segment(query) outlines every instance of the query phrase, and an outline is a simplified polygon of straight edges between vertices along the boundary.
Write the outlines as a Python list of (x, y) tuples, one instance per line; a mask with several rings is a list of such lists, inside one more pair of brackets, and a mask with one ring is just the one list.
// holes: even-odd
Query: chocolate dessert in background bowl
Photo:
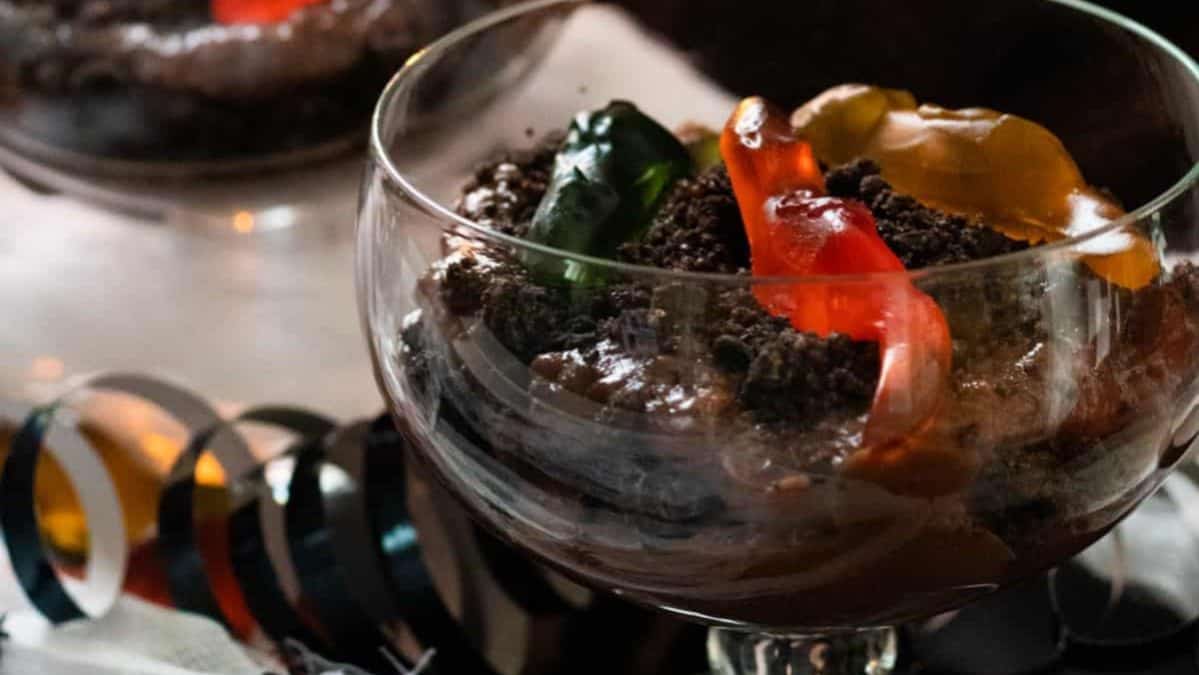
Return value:
[(381, 88), (407, 58), (427, 42), (504, 1), (465, 0), (0, 0), (0, 142), (21, 155), (75, 172), (100, 175), (195, 176), (293, 166), (333, 156), (364, 143), (366, 123)]

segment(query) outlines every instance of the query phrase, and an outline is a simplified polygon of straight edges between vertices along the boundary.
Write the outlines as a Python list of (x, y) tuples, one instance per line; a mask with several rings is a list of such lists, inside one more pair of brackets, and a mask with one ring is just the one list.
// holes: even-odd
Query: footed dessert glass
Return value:
[[(357, 232), (359, 304), (380, 387), (416, 453), (483, 524), (540, 560), (589, 586), (712, 626), (708, 653), (715, 673), (888, 673), (897, 665), (896, 624), (953, 609), (1071, 557), (1108, 531), (1156, 488), (1194, 445), (1199, 426), (1199, 172), (1199, 71), (1183, 53), (1143, 27), (1083, 2), (1034, 0), (976, 5), (940, 0), (896, 4), (885, 0), (785, 3), (638, 1), (627, 9), (572, 0), (541, 0), (494, 13), (440, 40), (413, 59), (388, 87), (377, 110)], [(664, 270), (569, 254), (492, 230), (487, 215), (532, 212), (517, 185), (534, 180), (515, 162), (497, 169), (507, 177), (459, 211), (456, 202), (479, 164), (565, 126), (575, 113), (625, 99), (672, 129), (693, 121), (719, 129), (742, 96), (760, 94), (789, 108), (842, 81), (912, 89), (919, 98), (952, 107), (985, 106), (1035, 119), (1059, 135), (1093, 185), (1109, 189), (1129, 206), (1129, 215), (1086, 235), (984, 260), (916, 271), (849, 277), (771, 278)], [(860, 402), (861, 345), (783, 331), (750, 350), (742, 333), (764, 291), (837, 299), (910, 285), (935, 299), (950, 328), (954, 354), (937, 414), (898, 445), (882, 450), (862, 446), (867, 409)], [(1105, 280), (1096, 263), (1136, 238), (1153, 243), (1160, 268), (1149, 285), (1133, 290)], [(452, 101), (506, 78), (503, 94), (464, 111)], [(554, 284), (531, 270), (586, 271), (587, 284)], [(918, 369), (895, 396), (928, 388)], [(487, 68), (465, 67), (476, 53), (500, 54)], [(430, 99), (447, 112), (429, 119)]]

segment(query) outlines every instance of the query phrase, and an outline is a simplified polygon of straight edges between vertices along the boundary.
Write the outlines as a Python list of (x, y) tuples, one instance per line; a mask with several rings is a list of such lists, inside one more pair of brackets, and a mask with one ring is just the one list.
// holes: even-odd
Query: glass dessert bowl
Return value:
[(357, 190), (357, 167), (372, 109), (389, 77), (419, 48), (448, 31), (510, 0), (0, 0), (0, 165), (35, 191), (65, 193), (114, 209), (219, 236), (233, 237), (303, 226), (306, 231), (338, 231), (352, 218)]
[[(684, 22), (664, 36), (648, 34), (634, 13), (567, 0), (550, 0), (498, 12), (434, 44), (394, 79), (377, 110), (357, 236), (360, 306), (381, 387), (413, 448), (480, 521), (523, 549), (585, 584), (714, 626), (709, 652), (716, 672), (890, 672), (896, 657), (891, 625), (951, 609), (1054, 565), (1090, 545), (1154, 490), (1194, 443), (1199, 386), (1199, 270), (1195, 269), (1199, 74), (1186, 56), (1143, 28), (1079, 2), (1017, 2), (972, 17), (954, 2), (917, 2), (906, 17), (928, 29), (872, 35), (869, 46), (882, 56), (911, 50), (912, 60), (861, 59), (864, 42), (815, 40), (831, 21), (861, 32), (860, 12), (886, 12), (887, 2), (804, 3), (805, 24), (770, 4), (696, 4), (692, 17), (729, 12), (731, 37), (695, 46)], [(495, 75), (456, 67), (466, 55), (509, 44), (496, 72), (537, 62), (533, 75), (486, 105), (431, 126), (414, 124), (412, 106), (430, 85), (468, 93)], [(1082, 43), (1099, 50), (1129, 78), (1120, 91), (1087, 90), (1086, 115), (1075, 114), (1079, 92), (1053, 83), (1091, 81), (1090, 63), (1064, 56)], [(1118, 112), (1154, 156), (1130, 154), (1131, 169), (1094, 135)], [(1072, 30), (1069, 44), (1032, 40), (1022, 26)], [(913, 93), (843, 81), (903, 83), (906, 75), (922, 87)], [(947, 106), (997, 103), (1019, 115)], [(967, 46), (982, 53), (987, 75), (958, 51)], [(837, 64), (822, 72), (809, 49)], [(1004, 87), (1036, 72), (1037, 85)], [(911, 68), (940, 62), (936, 77)]]
[(4, 0), (0, 5), (0, 86), (0, 140), (16, 151), (56, 165), (100, 175), (190, 175), (250, 171), (324, 158), (356, 145), (385, 80), (418, 48), (469, 18), (468, 3), (409, 0), (304, 0), (83, 1)]

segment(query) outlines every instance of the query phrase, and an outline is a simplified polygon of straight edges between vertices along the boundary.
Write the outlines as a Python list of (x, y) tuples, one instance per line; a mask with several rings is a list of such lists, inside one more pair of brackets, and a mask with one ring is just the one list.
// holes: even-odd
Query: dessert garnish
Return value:
[[(614, 101), (601, 110), (581, 113), (576, 116), (555, 158), (552, 176), (545, 195), (533, 217), (527, 239), (565, 251), (602, 258), (614, 258), (621, 244), (639, 238), (657, 211), (663, 198), (676, 181), (691, 174), (693, 166), (686, 147), (669, 131), (627, 102)], [(599, 282), (600, 271), (594, 267), (570, 261), (561, 262), (532, 254), (525, 260), (537, 273), (548, 279), (563, 279), (576, 285)]]
[(305, 7), (325, 2), (328, 0), (211, 0), (211, 14), (218, 23), (229, 25), (246, 24), (275, 23), (287, 20), (293, 13)]
[[(836, 165), (864, 156), (881, 164), (884, 178), (896, 189), (936, 208), (977, 217), (1010, 237), (1034, 244), (1087, 234), (1125, 215), (1117, 201), (1086, 183), (1079, 168), (1060, 140), (1049, 130), (1030, 120), (984, 108), (952, 110), (929, 104), (919, 105), (911, 92), (852, 84), (831, 88), (796, 110), (791, 119), (796, 134), (808, 141), (822, 160)], [(1098, 276), (1120, 286), (1136, 290), (1152, 282), (1160, 272), (1160, 260), (1151, 241), (1138, 234), (1119, 231), (1083, 244), (1087, 263)]]
[(795, 136), (783, 113), (759, 98), (748, 98), (739, 105), (722, 133), (721, 150), (746, 227), (755, 277), (854, 275), (885, 275), (837, 282), (832, 280), (803, 283), (766, 283), (755, 286), (754, 295), (773, 314), (787, 317), (797, 330), (826, 336), (836, 332), (859, 340), (878, 341), (881, 357), (881, 372), (861, 446), (865, 454), (852, 459), (852, 463), (870, 473), (900, 470), (908, 458), (904, 443), (931, 420), (940, 406), (951, 361), (952, 346), (947, 322), (936, 302), (916, 288), (903, 272), (904, 265), (878, 235), (873, 215), (862, 203), (826, 196), (824, 180), (811, 145)]

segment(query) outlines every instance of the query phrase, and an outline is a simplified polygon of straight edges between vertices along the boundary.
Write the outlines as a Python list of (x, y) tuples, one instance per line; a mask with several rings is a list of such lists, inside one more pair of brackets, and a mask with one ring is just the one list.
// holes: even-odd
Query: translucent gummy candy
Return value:
[[(830, 164), (840, 164), (863, 156), (881, 165), (884, 177), (898, 191), (940, 209), (973, 217), (1013, 238), (1037, 243), (1086, 234), (1124, 215), (1123, 209), (1112, 199), (1087, 184), (1079, 168), (1060, 140), (1044, 127), (1026, 119), (984, 108), (952, 110), (929, 104), (919, 105), (910, 92), (851, 84), (831, 88), (796, 110), (790, 119), (797, 135), (810, 142), (818, 158)], [(1119, 285), (1135, 289), (1152, 282), (1160, 271), (1159, 257), (1151, 243), (1137, 232), (1121, 231), (1095, 238), (1082, 248), (1089, 266), (1100, 276)]]

